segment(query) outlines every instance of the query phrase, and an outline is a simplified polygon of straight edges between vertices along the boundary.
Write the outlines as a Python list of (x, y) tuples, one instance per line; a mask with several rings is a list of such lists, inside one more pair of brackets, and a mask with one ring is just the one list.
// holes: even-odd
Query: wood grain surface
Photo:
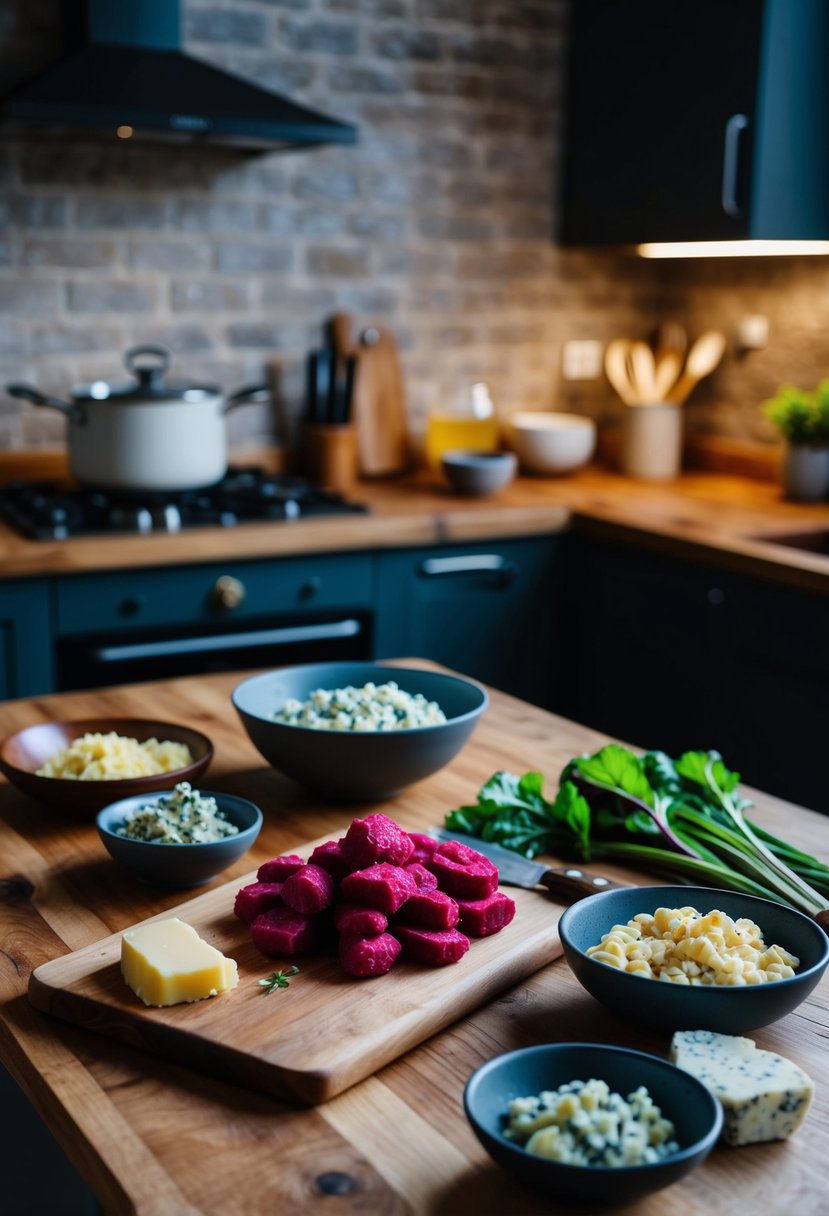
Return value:
[(787, 501), (778, 484), (718, 473), (689, 471), (670, 483), (639, 481), (593, 466), (566, 478), (521, 477), (493, 497), (477, 499), (455, 495), (439, 475), (420, 474), (379, 482), (364, 481), (355, 486), (351, 497), (368, 505), (371, 513), (355, 516), (314, 518), (286, 523), (250, 523), (231, 528), (206, 528), (140, 536), (103, 536), (36, 542), (21, 537), (0, 521), (0, 577), (70, 574), (121, 568), (278, 557), (313, 553), (381, 549), (448, 543), (473, 543), (503, 537), (555, 533), (569, 529), (589, 530), (793, 586), (829, 594), (829, 560), (820, 554), (788, 549), (757, 538), (829, 527), (829, 509), (825, 503), (809, 504)]
[[(126, 986), (120, 972), (120, 932), (35, 969), (29, 982), (29, 997), (37, 1009), (208, 1073), (263, 1092), (309, 1104), (323, 1103), (558, 957), (563, 952), (556, 928), (561, 909), (534, 891), (509, 888), (517, 908), (515, 920), (497, 935), (475, 941), (459, 963), (437, 968), (399, 962), (389, 974), (369, 984), (347, 976), (331, 953), (322, 949), (297, 959), (268, 959), (251, 943), (249, 928), (232, 913), (238, 887), (256, 880), (256, 871), (185, 902), (160, 916), (176, 915), (239, 966), (239, 987), (213, 999), (167, 1008), (147, 1008)], [(290, 993), (263, 994), (256, 980), (295, 960), (302, 974), (291, 982)], [(324, 838), (288, 849), (306, 858)]]
[[(667, 1056), (669, 1037), (618, 1022), (581, 989), (562, 959), (546, 966), (317, 1109), (298, 1108), (43, 1015), (32, 1008), (25, 994), (32, 969), (175, 906), (181, 897), (141, 886), (107, 857), (93, 827), (37, 804), (0, 782), (0, 1053), (110, 1213), (266, 1216), (276, 1211), (444, 1216), (564, 1216), (569, 1210), (518, 1186), (489, 1159), (470, 1131), (462, 1110), (463, 1085), (477, 1066), (502, 1051), (540, 1042), (578, 1040), (619, 1043)], [(192, 725), (210, 735), (216, 750), (209, 786), (248, 796), (262, 806), (266, 820), (256, 848), (208, 890), (242, 878), (254, 865), (304, 839), (340, 834), (357, 810), (315, 802), (263, 764), (232, 714), (228, 696), (237, 678), (218, 676), (8, 703), (0, 706), (0, 736), (36, 721), (102, 714), (157, 717)], [(759, 1046), (781, 1052), (806, 1069), (816, 1081), (816, 1098), (804, 1127), (791, 1141), (733, 1149), (719, 1146), (703, 1166), (682, 1183), (620, 1212), (627, 1216), (740, 1216), (748, 1212), (826, 1216), (823, 1162), (829, 1127), (829, 984), (825, 979), (799, 1010), (755, 1036)], [(468, 800), (494, 770), (539, 768), (554, 781), (568, 758), (605, 742), (598, 734), (494, 692), (490, 709), (465, 749), (449, 767), (382, 806), (385, 812), (411, 827), (429, 828), (449, 809)], [(822, 817), (758, 793), (754, 818), (794, 843), (829, 860), (829, 823)], [(631, 881), (632, 872), (608, 867), (611, 876)], [(290, 999), (298, 990), (290, 989), (262, 1000)]]

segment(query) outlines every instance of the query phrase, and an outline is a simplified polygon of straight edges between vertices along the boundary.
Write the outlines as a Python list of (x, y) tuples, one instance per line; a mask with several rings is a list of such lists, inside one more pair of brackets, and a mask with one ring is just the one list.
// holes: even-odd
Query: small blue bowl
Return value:
[[(601, 1203), (602, 1207), (631, 1202), (677, 1181), (705, 1160), (720, 1135), (723, 1118), (721, 1106), (708, 1089), (694, 1077), (666, 1061), (651, 1055), (620, 1047), (586, 1043), (543, 1044), (513, 1051), (490, 1060), (473, 1073), (464, 1090), (464, 1109), (475, 1134), (492, 1158), (524, 1183), (557, 1199), (579, 1204)], [(566, 1164), (535, 1156), (504, 1136), (509, 1103), (515, 1098), (533, 1096), (573, 1081), (603, 1080), (624, 1098), (643, 1084), (664, 1116), (673, 1123), (680, 1151), (660, 1162), (636, 1166), (601, 1167)]]
[[(272, 766), (298, 782), (302, 787), (336, 801), (353, 801), (385, 798), (445, 767), (469, 739), (488, 703), (487, 692), (477, 683), (444, 673), (366, 662), (334, 662), (286, 667), (249, 678), (235, 688), (231, 699), (253, 744)], [(401, 690), (437, 702), (448, 720), (444, 723), (409, 729), (365, 733), (314, 729), (275, 721), (273, 716), (291, 697), (304, 702), (314, 689), (335, 689), (351, 685), (359, 687), (370, 681), (379, 684), (394, 680)]]
[[(682, 886), (648, 886), (612, 890), (593, 895), (568, 907), (559, 921), (558, 929), (567, 962), (584, 988), (627, 1024), (653, 1027), (671, 1033), (677, 1030), (704, 1029), (737, 1036), (772, 1023), (795, 1009), (814, 989), (829, 964), (829, 938), (815, 921), (788, 906), (745, 894), (713, 888)], [(760, 927), (766, 945), (777, 944), (801, 960), (794, 977), (757, 985), (734, 987), (679, 985), (630, 974), (594, 959), (585, 952), (617, 924), (624, 924), (640, 913), (653, 913), (659, 907), (677, 908), (690, 905), (703, 914), (718, 909), (734, 919), (748, 917)]]
[(239, 830), (236, 835), (211, 843), (173, 844), (134, 840), (116, 833), (129, 813), (153, 803), (159, 796), (172, 794), (172, 789), (120, 800), (102, 809), (95, 818), (101, 840), (112, 857), (131, 871), (140, 881), (151, 885), (180, 888), (204, 885), (246, 853), (257, 840), (263, 821), (262, 813), (258, 806), (243, 798), (213, 791), (198, 791), (215, 799), (219, 809)]

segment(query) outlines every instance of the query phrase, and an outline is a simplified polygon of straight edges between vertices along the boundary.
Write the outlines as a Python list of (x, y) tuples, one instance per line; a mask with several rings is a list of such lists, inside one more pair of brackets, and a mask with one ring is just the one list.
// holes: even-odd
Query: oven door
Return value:
[(198, 629), (152, 630), (74, 635), (59, 642), (57, 660), (58, 690), (65, 691), (224, 671), (274, 667), (307, 662), (361, 660), (372, 658), (372, 621), (369, 613), (350, 614), (290, 617), (262, 621), (246, 621), (244, 626), (206, 632)]

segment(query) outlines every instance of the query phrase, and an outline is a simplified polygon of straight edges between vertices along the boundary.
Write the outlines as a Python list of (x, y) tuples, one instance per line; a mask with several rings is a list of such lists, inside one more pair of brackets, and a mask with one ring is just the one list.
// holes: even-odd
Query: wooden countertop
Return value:
[[(36, 1014), (25, 996), (30, 970), (45, 961), (104, 937), (187, 898), (141, 887), (107, 858), (94, 827), (45, 809), (0, 781), (0, 1057), (23, 1086), (109, 1213), (138, 1213), (142, 1216), (257, 1215), (282, 1211), (430, 1216), (536, 1216), (565, 1209), (518, 1187), (490, 1161), (469, 1130), (462, 1109), (463, 1083), (479, 1064), (504, 1050), (539, 1042), (571, 1039), (620, 1043), (666, 1056), (669, 1036), (641, 1032), (617, 1022), (580, 988), (562, 959), (320, 1108), (300, 1111)], [(0, 707), (0, 736), (38, 720), (102, 714), (146, 716), (192, 724), (207, 732), (217, 748), (209, 785), (248, 796), (264, 807), (265, 825), (255, 849), (217, 882), (237, 877), (271, 855), (318, 836), (340, 833), (356, 811), (310, 801), (261, 761), (236, 720), (228, 696), (239, 676), (224, 675), (6, 703)], [(624, 1211), (643, 1216), (724, 1216), (753, 1210), (814, 1216), (827, 1209), (822, 1164), (829, 1121), (829, 977), (798, 1011), (756, 1035), (759, 1046), (783, 1052), (811, 1072), (817, 1094), (806, 1124), (791, 1141), (736, 1149), (720, 1148), (688, 1179)], [(490, 709), (462, 754), (448, 768), (393, 799), (384, 809), (410, 830), (425, 830), (451, 808), (469, 799), (496, 768), (540, 768), (554, 780), (567, 758), (605, 742), (598, 734), (495, 692)], [(829, 857), (829, 820), (758, 794), (756, 820), (820, 856)]]
[(755, 538), (829, 527), (829, 505), (787, 502), (777, 483), (697, 470), (666, 483), (641, 482), (594, 466), (567, 478), (520, 478), (495, 497), (480, 500), (460, 497), (426, 473), (392, 481), (357, 483), (351, 497), (371, 507), (368, 515), (240, 525), (229, 529), (207, 528), (171, 535), (96, 537), (40, 542), (28, 541), (0, 522), (0, 576), (13, 577), (65, 574), (223, 560), (468, 542), (581, 529), (632, 540), (817, 591), (829, 592), (829, 558), (768, 543)]

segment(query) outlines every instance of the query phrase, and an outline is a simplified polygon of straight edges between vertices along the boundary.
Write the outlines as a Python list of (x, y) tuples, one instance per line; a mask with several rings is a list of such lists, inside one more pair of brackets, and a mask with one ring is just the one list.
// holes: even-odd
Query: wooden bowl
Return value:
[[(205, 735), (184, 726), (150, 719), (120, 718), (94, 718), (72, 721), (43, 722), (20, 730), (0, 743), (0, 771), (23, 792), (37, 801), (60, 807), (77, 816), (92, 819), (101, 808), (121, 799), (158, 790), (168, 790), (181, 781), (194, 782), (207, 768), (213, 757), (213, 745)], [(49, 759), (85, 733), (113, 733), (143, 742), (151, 738), (185, 744), (194, 758), (193, 763), (180, 769), (143, 777), (96, 780), (84, 780), (42, 777), (36, 771)]]

